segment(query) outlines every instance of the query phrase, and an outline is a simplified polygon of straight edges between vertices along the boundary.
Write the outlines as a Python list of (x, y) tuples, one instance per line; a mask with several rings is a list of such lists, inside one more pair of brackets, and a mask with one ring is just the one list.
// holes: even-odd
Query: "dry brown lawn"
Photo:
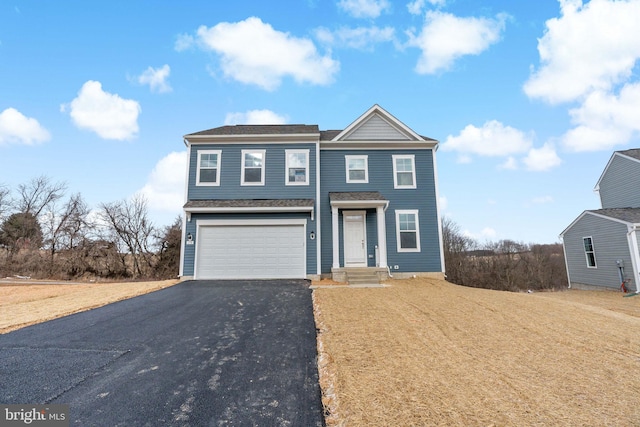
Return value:
[(315, 289), (314, 304), (320, 333), (318, 342), (323, 401), (329, 412), (328, 426), (422, 426), (433, 425), (486, 426), (542, 426), (557, 425), (580, 426), (640, 426), (640, 296), (623, 298), (621, 293), (578, 291), (539, 293), (512, 293), (462, 287), (436, 280), (413, 279), (389, 282), (392, 287), (363, 289), (339, 288)]
[(6, 333), (30, 325), (98, 307), (114, 302), (140, 295), (177, 284), (178, 280), (166, 280), (166, 281), (115, 283), (44, 284), (34, 284), (17, 281), (13, 283), (0, 282), (0, 333)]
[[(413, 279), (390, 281), (391, 287), (360, 289), (337, 287), (313, 290), (316, 321), (321, 332), (318, 338), (320, 378), (330, 426), (416, 426), (439, 425), (481, 426), (538, 425), (595, 425), (628, 426), (640, 424), (640, 296), (625, 298), (620, 293), (576, 291), (522, 294), (461, 287), (437, 280)], [(178, 281), (50, 285), (0, 284), (0, 333), (167, 287)]]

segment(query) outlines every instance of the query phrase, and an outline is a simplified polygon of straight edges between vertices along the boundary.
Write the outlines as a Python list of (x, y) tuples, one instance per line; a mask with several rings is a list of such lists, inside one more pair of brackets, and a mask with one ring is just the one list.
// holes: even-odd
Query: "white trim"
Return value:
[[(196, 150), (197, 156), (196, 179), (195, 186), (220, 186), (220, 180), (221, 172), (220, 174), (221, 166), (221, 160), (222, 150), (208, 150)], [(216, 178), (215, 182), (200, 182), (201, 160), (201, 154), (216, 154), (217, 163), (215, 167), (216, 171)]]
[[(415, 158), (415, 154), (405, 154), (401, 155), (393, 154), (392, 157), (392, 165), (393, 173), (394, 189), (416, 189), (417, 187), (416, 183), (417, 179), (416, 175)], [(412, 184), (404, 185), (398, 184), (397, 173), (398, 173), (396, 161), (399, 160), (403, 160), (408, 158), (411, 162), (412, 171)], [(406, 170), (401, 172), (406, 173)]]
[(387, 268), (387, 253), (386, 230), (386, 222), (385, 213), (386, 207), (380, 206), (376, 206), (376, 214), (378, 241), (378, 263), (377, 267), (383, 268)]
[[(396, 233), (397, 245), (396, 249), (398, 253), (405, 252), (421, 252), (420, 245), (420, 237), (419, 214), (419, 210), (395, 210), (395, 220)], [(416, 236), (416, 248), (401, 248), (401, 234), (399, 216), (402, 214), (412, 214), (415, 216)]]
[(340, 268), (339, 259), (339, 226), (338, 228), (339, 218), (338, 207), (332, 205), (332, 264), (332, 268)]
[[(346, 179), (346, 183), (368, 183), (368, 155), (345, 155), (345, 163)], [(350, 175), (349, 162), (351, 160), (364, 160), (364, 168), (365, 176), (363, 180), (356, 180), (350, 179)], [(361, 170), (359, 169), (353, 169), (356, 170)]]
[(437, 141), (397, 141), (391, 142), (387, 141), (367, 140), (359, 140), (357, 141), (321, 141), (320, 146), (321, 150), (361, 150), (365, 151), (380, 150), (398, 150), (402, 149), (413, 150), (426, 149), (430, 150), (435, 148), (439, 145)]
[(563, 236), (560, 236), (562, 240), (563, 250), (564, 259), (567, 276), (568, 284), (568, 288), (571, 289), (571, 284), (570, 271), (568, 262), (567, 257), (567, 252), (565, 242), (563, 238)]
[[(585, 257), (587, 268), (593, 269), (597, 269), (597, 260), (595, 252), (595, 246), (593, 236), (586, 236), (582, 237), (582, 248), (585, 254)], [(593, 266), (589, 265), (589, 260), (588, 253), (590, 253), (586, 250), (585, 243), (585, 239), (590, 239), (591, 243), (591, 248), (593, 249), (589, 252), (593, 253), (593, 258), (594, 264)]]
[[(285, 151), (285, 186), (292, 186), (309, 185), (309, 171), (309, 149), (290, 149)], [(289, 162), (289, 154), (305, 154), (305, 166), (304, 164), (305, 172), (305, 181), (300, 182), (296, 181), (293, 182), (289, 181), (289, 171), (290, 167)]]
[(184, 263), (186, 243), (186, 215), (183, 215), (182, 220), (182, 228), (181, 232), (182, 236), (181, 239), (180, 258), (179, 273), (179, 277), (183, 277), (184, 275)]
[(333, 207), (344, 209), (352, 208), (354, 209), (369, 208), (378, 208), (376, 207), (381, 206), (386, 210), (389, 204), (389, 200), (342, 200), (338, 201), (333, 201), (329, 204)]
[(308, 220), (300, 218), (293, 218), (291, 219), (244, 219), (240, 220), (236, 219), (222, 220), (197, 220), (197, 226), (198, 228), (202, 226), (232, 226), (255, 225), (306, 225)]
[(633, 272), (633, 280), (636, 292), (640, 292), (640, 274), (638, 270), (640, 262), (640, 250), (638, 246), (638, 242), (637, 235), (638, 229), (636, 225), (628, 227), (628, 239)]
[(373, 115), (377, 114), (391, 126), (395, 128), (409, 137), (419, 141), (424, 141), (424, 139), (407, 126), (392, 115), (377, 104), (375, 104), (359, 117), (335, 137), (331, 141), (340, 141), (346, 137), (362, 124), (368, 120)]
[[(367, 235), (366, 228), (366, 211), (364, 210), (354, 211), (342, 210), (343, 222), (343, 250), (344, 258), (343, 262), (345, 267), (367, 267), (368, 265)], [(347, 221), (346, 216), (362, 216), (363, 246), (363, 258), (360, 262), (347, 264), (346, 256), (348, 243), (347, 240), (347, 231), (346, 233)]]
[(589, 211), (583, 211), (575, 220), (560, 233), (560, 237), (564, 236), (567, 232), (570, 229), (580, 220), (587, 214), (592, 215), (599, 218), (616, 222), (627, 225), (633, 224), (629, 222), (621, 219), (615, 218), (598, 213)]
[(614, 152), (610, 158), (595, 186), (594, 188), (594, 192), (598, 192), (599, 194), (600, 184), (601, 182), (608, 169), (616, 156), (620, 156), (621, 157), (635, 162), (640, 163), (640, 160), (636, 158), (628, 156), (622, 153), (616, 152)]
[(320, 191), (320, 151), (319, 144), (315, 145), (316, 154), (315, 158), (316, 180), (316, 196), (315, 211), (317, 216), (316, 227), (316, 238), (317, 268), (317, 274), (320, 275), (322, 267), (322, 258), (321, 254), (322, 242), (321, 235), (322, 237), (321, 226), (321, 215), (320, 211), (321, 207), (321, 203), (319, 201), (321, 200)]
[[(264, 186), (265, 184), (266, 156), (266, 149), (242, 149), (241, 152), (241, 186)], [(262, 155), (261, 178), (261, 182), (245, 182), (245, 154), (256, 154), (259, 153)], [(257, 167), (252, 167), (250, 168), (254, 169)]]
[(438, 228), (440, 254), (441, 268), (443, 275), (446, 271), (444, 251), (443, 235), (442, 224), (442, 218), (440, 209), (439, 190), (439, 184), (437, 167), (436, 154), (436, 150), (432, 150), (434, 182), (435, 190), (436, 213)]
[(244, 213), (261, 212), (259, 213), (268, 212), (308, 212), (311, 216), (311, 221), (314, 221), (314, 206), (292, 206), (290, 207), (217, 207), (185, 208), (184, 211), (189, 214), (194, 213)]
[(223, 135), (184, 135), (182, 138), (190, 143), (201, 144), (211, 143), (222, 144), (242, 144), (249, 143), (272, 144), (285, 144), (312, 143), (319, 141), (320, 133), (288, 134), (279, 134), (277, 135), (273, 134), (263, 134), (249, 135), (245, 134)]

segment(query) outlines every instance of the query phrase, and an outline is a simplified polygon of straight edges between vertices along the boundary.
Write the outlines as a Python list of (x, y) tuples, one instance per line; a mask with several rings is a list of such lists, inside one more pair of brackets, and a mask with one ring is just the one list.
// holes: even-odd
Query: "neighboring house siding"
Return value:
[(408, 140), (409, 138), (395, 129), (379, 116), (374, 115), (353, 132), (347, 136), (346, 140)]
[(632, 160), (626, 157), (616, 154), (612, 159), (605, 173), (602, 177), (599, 183), (599, 192), (602, 208), (615, 208), (640, 207), (640, 162), (636, 160)]
[[(315, 144), (302, 144), (195, 144), (191, 146), (188, 191), (188, 200), (227, 199), (315, 199), (316, 191), (316, 153)], [(220, 181), (219, 186), (196, 186), (197, 162), (198, 150), (221, 150)], [(309, 149), (309, 185), (285, 185), (286, 163), (285, 150)], [(241, 162), (243, 150), (265, 150), (265, 185), (241, 185), (241, 175), (242, 171)]]
[[(191, 215), (191, 221), (186, 221), (185, 235), (191, 233), (195, 242), (197, 242), (197, 221), (202, 220), (234, 220), (238, 221), (249, 220), (280, 219), (296, 219), (303, 218), (307, 220), (306, 231), (306, 250), (307, 274), (316, 274), (317, 264), (317, 240), (311, 240), (309, 237), (311, 231), (317, 232), (316, 221), (311, 221), (309, 213), (237, 213), (199, 214), (195, 213)], [(197, 244), (185, 246), (183, 276), (194, 276), (195, 251)]]
[[(569, 229), (565, 232), (563, 239), (566, 255), (569, 275), (571, 283), (614, 288), (619, 288), (621, 284), (616, 260), (620, 259), (624, 261), (626, 279), (632, 279), (633, 274), (632, 263), (629, 252), (629, 246), (627, 238), (627, 226), (622, 223), (595, 216), (587, 213), (581, 218)], [(597, 268), (588, 268), (582, 238), (592, 236)], [(635, 288), (635, 282), (631, 282), (632, 287)]]
[[(385, 215), (385, 220), (387, 239), (387, 259), (390, 266), (398, 265), (398, 272), (441, 272), (439, 235), (438, 231), (436, 195), (432, 150), (427, 149), (406, 150), (321, 150), (321, 180), (322, 184), (320, 201), (322, 221), (322, 272), (327, 273), (331, 271), (333, 255), (331, 245), (324, 242), (331, 242), (332, 222), (329, 192), (345, 192), (378, 191), (390, 202)], [(419, 210), (420, 252), (397, 252), (395, 210)], [(393, 167), (392, 154), (415, 154), (416, 177), (417, 189), (394, 189)], [(368, 155), (369, 183), (346, 184), (345, 155)], [(368, 210), (367, 215), (367, 233), (368, 253), (374, 255), (374, 259), (368, 258), (369, 265), (375, 265), (375, 247), (377, 243), (375, 210)], [(342, 221), (339, 225), (340, 237), (340, 262), (343, 266), (343, 254)]]

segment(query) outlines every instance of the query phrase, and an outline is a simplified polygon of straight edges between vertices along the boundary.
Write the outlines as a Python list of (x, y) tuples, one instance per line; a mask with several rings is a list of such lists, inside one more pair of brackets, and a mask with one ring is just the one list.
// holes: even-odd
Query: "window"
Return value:
[(221, 150), (203, 150), (198, 152), (197, 169), (196, 186), (219, 186), (220, 174), (220, 168)]
[(242, 150), (242, 166), (241, 185), (264, 185), (265, 171), (265, 150)]
[(365, 155), (352, 156), (349, 155), (345, 156), (346, 172), (346, 183), (368, 183), (368, 157)]
[(400, 189), (405, 188), (409, 188), (416, 189), (415, 161), (415, 155), (393, 155), (394, 188)]
[(592, 237), (584, 237), (583, 242), (585, 253), (587, 265), (588, 268), (596, 268), (596, 261), (594, 248), (593, 241)]
[(309, 150), (285, 150), (286, 162), (286, 168), (285, 185), (308, 185), (309, 181), (308, 179), (309, 159)]
[(397, 252), (420, 252), (419, 224), (418, 221), (418, 210), (396, 210), (396, 225), (397, 247)]

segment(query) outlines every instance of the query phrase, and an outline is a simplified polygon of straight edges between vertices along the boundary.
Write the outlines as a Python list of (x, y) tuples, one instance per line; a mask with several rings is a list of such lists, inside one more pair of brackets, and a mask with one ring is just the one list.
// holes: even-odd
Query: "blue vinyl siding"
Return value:
[[(227, 199), (315, 199), (316, 193), (316, 155), (315, 144), (195, 144), (191, 146), (188, 185), (188, 200)], [(243, 149), (265, 150), (265, 186), (241, 186), (241, 153)], [(197, 162), (197, 150), (213, 150), (221, 150), (220, 182), (219, 186), (196, 186)], [(295, 149), (309, 149), (309, 185), (285, 185), (286, 164), (285, 151)]]
[[(331, 272), (332, 260), (332, 222), (329, 192), (347, 192), (378, 191), (390, 202), (385, 215), (385, 220), (387, 239), (387, 259), (390, 266), (399, 265), (399, 272), (442, 272), (437, 215), (436, 193), (432, 151), (427, 149), (405, 150), (321, 150), (321, 200), (322, 240), (322, 261), (321, 272), (326, 273)], [(396, 209), (417, 209), (419, 213), (420, 237), (421, 252), (413, 253), (397, 253), (395, 214)], [(392, 154), (415, 154), (417, 189), (394, 189)], [(368, 155), (369, 183), (346, 183), (345, 155), (364, 155)], [(367, 213), (367, 240), (369, 253), (374, 253), (374, 248), (377, 243), (375, 209)], [(342, 227), (341, 222), (339, 227), (341, 263), (343, 254)], [(370, 265), (375, 265), (375, 259), (369, 259)]]
[[(317, 228), (316, 221), (311, 221), (309, 213), (241, 213), (219, 214), (194, 214), (191, 215), (191, 221), (186, 222), (185, 234), (191, 233), (195, 242), (198, 238), (197, 233), (197, 221), (202, 220), (235, 220), (240, 221), (244, 220), (265, 219), (293, 219), (304, 218), (307, 220), (306, 231), (306, 245), (307, 251), (306, 255), (307, 269), (307, 274), (316, 274), (317, 270), (317, 240), (312, 240), (308, 237), (312, 231), (317, 232)], [(197, 245), (185, 245), (183, 276), (194, 276), (195, 250)]]

